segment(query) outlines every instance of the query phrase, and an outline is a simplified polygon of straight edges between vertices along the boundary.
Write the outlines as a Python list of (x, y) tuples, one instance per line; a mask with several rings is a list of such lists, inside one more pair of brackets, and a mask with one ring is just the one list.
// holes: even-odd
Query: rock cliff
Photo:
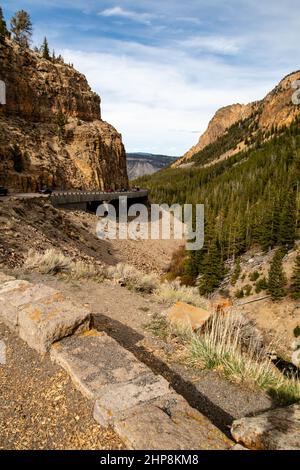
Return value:
[(246, 149), (255, 139), (255, 133), (267, 138), (270, 131), (273, 127), (289, 126), (296, 116), (299, 115), (300, 106), (292, 103), (292, 96), (294, 92), (292, 88), (292, 82), (300, 79), (300, 71), (287, 75), (263, 100), (247, 104), (248, 105), (235, 104), (219, 109), (209, 123), (208, 128), (200, 138), (197, 144), (185, 153), (183, 157), (175, 162), (172, 166), (177, 167), (188, 163), (194, 155), (199, 153), (209, 145), (213, 143), (226, 134), (234, 124), (241, 122), (249, 117), (249, 128), (256, 129), (244, 135), (240, 142), (235, 142), (231, 149), (226, 149), (223, 156), (218, 155), (218, 159), (232, 155), (238, 151)]
[(16, 191), (35, 191), (45, 185), (58, 188), (99, 189), (120, 187), (128, 184), (125, 149), (122, 143), (122, 137), (112, 126), (101, 119), (100, 97), (90, 89), (85, 77), (69, 65), (44, 59), (37, 53), (30, 50), (21, 51), (18, 45), (8, 39), (5, 46), (0, 49), (0, 79), (6, 83), (6, 105), (0, 106), (0, 184)]

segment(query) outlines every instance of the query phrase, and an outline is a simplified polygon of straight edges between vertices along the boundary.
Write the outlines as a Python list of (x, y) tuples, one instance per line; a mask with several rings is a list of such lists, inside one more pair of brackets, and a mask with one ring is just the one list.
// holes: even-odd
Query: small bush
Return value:
[(24, 264), (24, 268), (28, 271), (34, 270), (39, 272), (42, 274), (55, 274), (62, 273), (71, 272), (71, 267), (72, 263), (71, 259), (67, 257), (59, 251), (52, 249), (48, 249), (42, 254), (30, 250), (27, 256), (27, 258)]
[(233, 273), (231, 279), (231, 285), (234, 286), (239, 278), (241, 271), (240, 259), (239, 257), (236, 261), (236, 262)]
[(260, 277), (260, 273), (257, 271), (255, 271), (249, 275), (249, 277), (250, 281), (254, 282), (258, 280), (257, 279)]
[(297, 325), (293, 331), (294, 336), (297, 338), (300, 336), (300, 327), (298, 324), (298, 327)]
[(235, 292), (235, 297), (238, 299), (240, 299), (244, 297), (244, 293), (243, 289), (240, 289)]
[(111, 266), (107, 268), (107, 277), (112, 280), (122, 283), (127, 287), (136, 291), (146, 293), (152, 293), (158, 286), (158, 281), (157, 277), (151, 274), (145, 274), (141, 272), (134, 267), (120, 262), (117, 266)]
[(247, 284), (247, 286), (246, 284), (243, 288), (244, 294), (244, 296), (248, 296), (251, 295), (252, 290), (252, 286)]
[(262, 291), (266, 291), (268, 288), (268, 284), (266, 278), (264, 277), (256, 282), (255, 288), (255, 292), (258, 294)]
[(80, 261), (73, 261), (58, 250), (53, 249), (49, 249), (41, 254), (33, 251), (29, 251), (27, 258), (23, 266), (26, 271), (36, 271), (42, 274), (56, 275), (57, 274), (66, 274), (75, 279), (90, 278), (99, 281), (104, 280), (104, 269), (100, 266), (96, 266)]

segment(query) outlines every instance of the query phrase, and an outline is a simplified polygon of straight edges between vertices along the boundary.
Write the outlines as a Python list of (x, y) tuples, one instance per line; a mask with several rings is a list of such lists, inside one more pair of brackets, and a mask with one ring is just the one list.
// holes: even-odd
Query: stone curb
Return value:
[(205, 417), (187, 403), (185, 399), (174, 391), (163, 377), (155, 375), (147, 366), (142, 363), (130, 352), (125, 349), (105, 333), (92, 330), (81, 335), (66, 338), (53, 345), (50, 352), (51, 359), (63, 367), (70, 375), (75, 385), (83, 394), (94, 402), (94, 418), (101, 426), (111, 426), (130, 449), (168, 450), (225, 449), (232, 447), (233, 443), (224, 435)]
[(47, 286), (40, 284), (34, 285), (26, 281), (19, 280), (1, 275), (0, 280), (0, 319), (11, 329), (16, 333), (31, 347), (40, 353), (44, 353), (48, 351), (53, 343), (73, 333), (88, 330), (90, 326), (90, 312), (83, 308), (80, 308), (64, 298), (62, 294)]

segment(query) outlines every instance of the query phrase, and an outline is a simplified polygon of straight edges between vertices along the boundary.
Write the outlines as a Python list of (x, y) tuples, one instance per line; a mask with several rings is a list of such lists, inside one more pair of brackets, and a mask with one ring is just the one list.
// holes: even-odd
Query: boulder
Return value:
[(168, 312), (167, 317), (170, 322), (174, 324), (179, 324), (185, 326), (190, 327), (195, 330), (202, 327), (205, 323), (211, 316), (214, 312), (211, 310), (206, 310), (202, 308), (193, 306), (184, 302), (178, 301), (170, 308)]
[(70, 302), (65, 299), (62, 293), (42, 284), (33, 285), (26, 281), (20, 280), (14, 280), (3, 283), (0, 287), (0, 319), (15, 332), (34, 349), (41, 353), (47, 352), (53, 342), (57, 341), (77, 331), (84, 331), (89, 329), (90, 321), (90, 313), (89, 311)]
[(236, 441), (250, 449), (257, 450), (300, 450), (300, 405), (296, 404), (287, 407), (274, 409), (265, 412), (255, 417), (248, 417), (237, 420), (233, 422), (231, 430), (232, 435)]
[(169, 394), (153, 401), (134, 408), (122, 419), (116, 421), (114, 425), (114, 429), (124, 442), (131, 449), (142, 450), (227, 450), (233, 445), (209, 420), (196, 410), (192, 408), (182, 397), (174, 392), (170, 392)]

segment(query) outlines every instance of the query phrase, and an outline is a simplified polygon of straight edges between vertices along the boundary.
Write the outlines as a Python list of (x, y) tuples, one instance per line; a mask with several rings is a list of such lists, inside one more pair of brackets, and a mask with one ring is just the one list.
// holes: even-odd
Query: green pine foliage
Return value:
[[(196, 166), (183, 169), (167, 168), (153, 175), (140, 178), (136, 181), (137, 186), (149, 188), (151, 201), (156, 203), (179, 204), (189, 203), (194, 205), (200, 203), (205, 204), (205, 244), (201, 251), (188, 253), (187, 268), (188, 275), (201, 279), (201, 292), (208, 291), (220, 281), (221, 266), (226, 260), (238, 257), (254, 246), (261, 246), (265, 252), (278, 246), (285, 250), (292, 247), (299, 234), (299, 207), (300, 197), (298, 184), (300, 173), (300, 119), (296, 118), (289, 128), (273, 129), (268, 140), (264, 143), (256, 142), (251, 149), (237, 154), (227, 159), (207, 167)], [(218, 265), (212, 281), (208, 281), (212, 269), (210, 265), (209, 247), (217, 244)]]
[(268, 283), (265, 277), (263, 277), (256, 282), (255, 287), (255, 292), (258, 294), (263, 291), (266, 291), (268, 288)]
[(239, 256), (236, 260), (233, 273), (231, 279), (231, 285), (234, 286), (238, 280), (241, 273), (241, 267), (240, 260)]
[(45, 36), (43, 43), (41, 47), (41, 53), (43, 58), (47, 60), (51, 60), (50, 52), (48, 42), (46, 37)]
[(271, 263), (268, 275), (268, 292), (271, 296), (273, 300), (279, 300), (285, 296), (285, 288), (287, 281), (285, 274), (283, 270), (282, 262), (283, 258), (283, 250), (278, 249), (275, 253)]
[(299, 299), (300, 297), (300, 254), (298, 254), (298, 256), (296, 258), (294, 267), (293, 272), (291, 290), (291, 294), (294, 299)]
[(26, 11), (22, 10), (16, 12), (14, 16), (11, 19), (11, 31), (13, 35), (13, 38), (20, 46), (23, 49), (29, 48), (31, 40), (32, 34), (32, 24), (30, 16)]
[(0, 46), (5, 44), (5, 40), (9, 35), (4, 17), (3, 11), (1, 7), (0, 8)]

